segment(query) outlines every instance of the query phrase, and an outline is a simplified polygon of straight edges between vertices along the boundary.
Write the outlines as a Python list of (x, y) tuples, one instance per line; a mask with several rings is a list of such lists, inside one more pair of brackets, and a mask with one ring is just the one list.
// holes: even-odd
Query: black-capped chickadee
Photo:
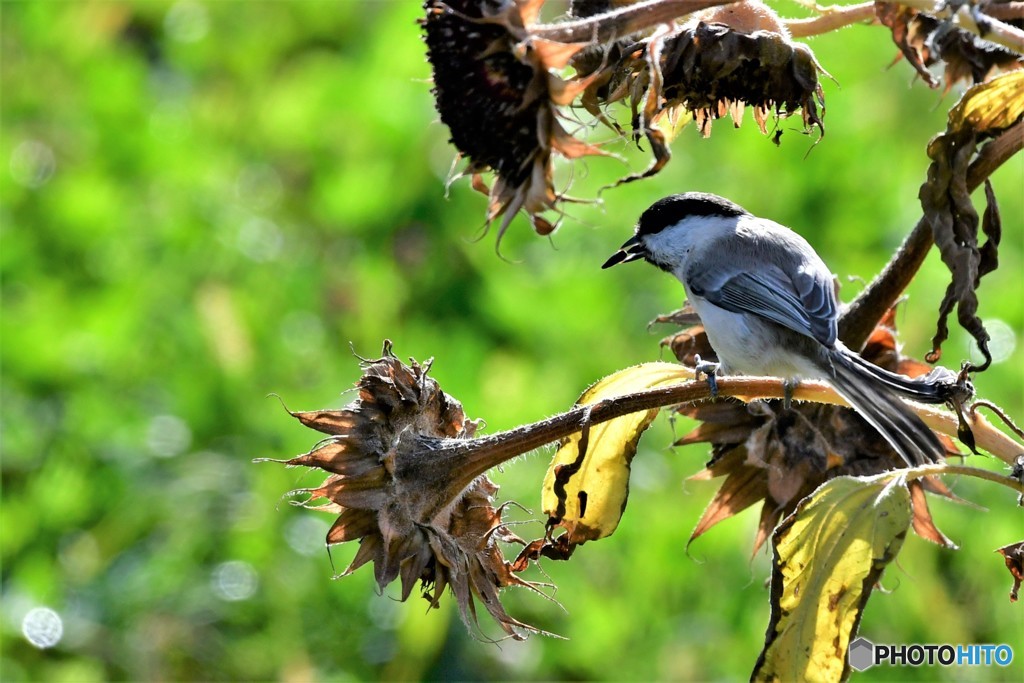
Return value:
[(640, 216), (635, 233), (602, 267), (608, 267), (642, 258), (677, 277), (682, 283), (689, 301), (699, 316), (724, 373), (781, 377), (790, 388), (797, 379), (824, 379), (875, 428), (910, 466), (939, 461), (946, 451), (936, 435), (893, 392), (927, 402), (940, 402), (935, 381), (914, 380), (879, 368), (847, 349), (837, 338), (838, 307), (831, 271), (804, 238), (778, 223), (752, 215), (737, 204), (713, 194), (686, 193), (659, 199)]

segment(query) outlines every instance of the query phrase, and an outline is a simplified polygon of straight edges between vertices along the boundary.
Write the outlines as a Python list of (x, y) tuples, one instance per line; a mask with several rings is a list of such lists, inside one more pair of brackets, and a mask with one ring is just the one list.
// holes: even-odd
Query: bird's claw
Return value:
[(709, 387), (712, 398), (717, 398), (718, 390), (716, 378), (716, 374), (720, 367), (720, 363), (702, 360), (699, 354), (694, 356), (694, 365), (695, 377), (699, 379), (700, 375), (704, 375)]
[(790, 410), (794, 391), (799, 384), (799, 380), (792, 378), (783, 380), (784, 397), (783, 397), (785, 410)]

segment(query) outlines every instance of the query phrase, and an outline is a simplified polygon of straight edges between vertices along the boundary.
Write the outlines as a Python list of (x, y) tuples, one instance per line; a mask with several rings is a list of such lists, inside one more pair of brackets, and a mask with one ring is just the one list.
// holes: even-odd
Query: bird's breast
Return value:
[(791, 378), (819, 378), (823, 373), (810, 362), (801, 348), (810, 340), (771, 322), (750, 314), (732, 312), (715, 305), (699, 296), (690, 293), (689, 300), (700, 317), (710, 344), (716, 353), (724, 373), (729, 374)]

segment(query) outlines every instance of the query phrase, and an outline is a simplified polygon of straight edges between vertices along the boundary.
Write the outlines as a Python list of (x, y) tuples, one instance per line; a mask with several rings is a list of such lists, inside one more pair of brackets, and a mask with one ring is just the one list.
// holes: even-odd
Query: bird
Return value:
[(790, 228), (755, 215), (728, 199), (710, 193), (688, 192), (659, 199), (641, 214), (632, 237), (602, 265), (602, 269), (641, 259), (675, 276), (683, 285), (687, 299), (699, 317), (719, 363), (699, 368), (713, 384), (715, 371), (722, 374), (781, 377), (785, 382), (787, 408), (796, 383), (803, 379), (821, 379), (828, 383), (880, 434), (910, 467), (941, 461), (946, 451), (940, 439), (896, 394), (929, 403), (943, 403), (953, 372), (943, 369), (917, 380), (877, 367), (846, 347), (838, 338), (838, 304), (832, 272), (808, 242)]

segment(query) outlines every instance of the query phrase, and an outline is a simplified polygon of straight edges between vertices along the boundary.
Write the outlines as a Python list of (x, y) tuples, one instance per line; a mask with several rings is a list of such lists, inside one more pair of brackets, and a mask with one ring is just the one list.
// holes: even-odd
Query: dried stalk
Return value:
[[(530, 36), (561, 43), (603, 43), (662, 24), (673, 21), (697, 11), (721, 5), (730, 4), (730, 0), (646, 0), (604, 13), (576, 20), (529, 26)], [(954, 24), (990, 42), (996, 43), (1020, 53), (1024, 52), (1024, 32), (1000, 18), (1017, 18), (1021, 11), (1019, 2), (1002, 5), (991, 5), (983, 12), (977, 8), (973, 13), (967, 6), (961, 6), (955, 11), (948, 7), (941, 7), (931, 0), (902, 0), (899, 4), (926, 12), (940, 19), (948, 19)], [(873, 19), (875, 12), (873, 1), (853, 5), (823, 7), (819, 16), (803, 19), (784, 20), (793, 38), (806, 37), (830, 32), (851, 24)]]
[[(643, 391), (603, 400), (591, 405), (577, 406), (566, 412), (544, 420), (488, 436), (467, 440), (441, 440), (434, 448), (434, 457), (458, 461), (468, 481), (498, 465), (581, 431), (586, 426), (597, 424), (631, 413), (711, 399), (709, 384), (702, 380), (694, 380), (660, 388)], [(786, 391), (781, 379), (766, 377), (723, 377), (717, 379), (718, 397), (734, 397), (746, 402), (758, 399), (782, 399)], [(994, 427), (979, 413), (970, 413), (965, 417), (975, 437), (976, 445), (1011, 465), (1024, 447)], [(956, 415), (936, 407), (909, 403), (910, 408), (931, 428), (951, 436), (957, 435), (959, 423)], [(796, 388), (793, 395), (794, 400), (845, 406), (850, 405), (828, 385), (819, 381), (803, 381)]]
[(985, 7), (985, 13), (990, 17), (1004, 21), (1024, 19), (1024, 2), (1015, 1), (1013, 2), (991, 3)]
[(821, 13), (817, 16), (803, 19), (789, 19), (783, 20), (792, 37), (799, 38), (819, 35), (833, 31), (855, 23), (873, 20), (875, 16), (875, 4), (872, 0), (861, 4), (846, 6), (832, 6), (820, 9)]
[(646, 0), (601, 14), (570, 21), (547, 24), (535, 24), (528, 26), (531, 37), (562, 43), (603, 43), (677, 19), (691, 13), (716, 6), (729, 4), (734, 0)]

